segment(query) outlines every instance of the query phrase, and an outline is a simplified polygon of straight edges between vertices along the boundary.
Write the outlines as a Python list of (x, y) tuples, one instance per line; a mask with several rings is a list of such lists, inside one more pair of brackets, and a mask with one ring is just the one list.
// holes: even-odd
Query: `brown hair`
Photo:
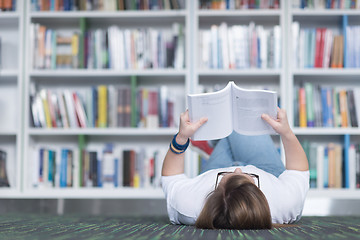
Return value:
[(235, 175), (228, 178), (224, 185), (219, 185), (219, 187), (208, 195), (206, 202), (195, 224), (197, 228), (212, 229), (271, 229), (272, 225), (270, 209), (266, 197), (256, 185), (252, 183), (244, 175)]

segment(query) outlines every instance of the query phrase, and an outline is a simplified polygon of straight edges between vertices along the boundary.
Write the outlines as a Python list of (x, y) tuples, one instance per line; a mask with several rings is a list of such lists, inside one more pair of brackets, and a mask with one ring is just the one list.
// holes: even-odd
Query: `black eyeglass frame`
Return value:
[[(235, 172), (224, 171), (222, 172), (218, 172), (217, 175), (215, 186), (215, 191), (218, 185), (218, 180), (219, 176), (225, 174), (233, 173)], [(259, 177), (257, 174), (247, 173), (243, 172), (243, 174), (250, 175), (248, 176), (255, 177), (257, 180), (257, 184), (258, 188), (260, 188), (260, 184)]]

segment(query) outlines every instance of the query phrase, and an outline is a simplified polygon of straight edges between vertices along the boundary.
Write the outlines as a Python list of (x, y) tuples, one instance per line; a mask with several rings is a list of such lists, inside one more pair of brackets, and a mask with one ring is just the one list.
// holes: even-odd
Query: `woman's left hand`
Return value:
[(187, 109), (186, 111), (181, 114), (180, 117), (180, 121), (179, 132), (176, 139), (176, 142), (180, 144), (185, 144), (190, 137), (206, 122), (207, 122), (208, 119), (204, 117), (194, 123), (190, 122), (189, 113)]

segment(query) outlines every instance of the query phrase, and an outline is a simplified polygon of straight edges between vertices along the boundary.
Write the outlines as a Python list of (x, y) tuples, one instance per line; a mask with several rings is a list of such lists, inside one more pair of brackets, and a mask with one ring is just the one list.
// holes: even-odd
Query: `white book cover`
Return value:
[(267, 32), (268, 31), (264, 30), (263, 26), (257, 26), (257, 33), (260, 43), (260, 52), (258, 53), (260, 60), (260, 68), (264, 69), (267, 68)]
[(305, 60), (306, 52), (305, 37), (306, 35), (304, 29), (302, 29), (300, 30), (299, 41), (299, 45), (298, 50), (299, 54), (298, 59), (299, 59), (298, 64), (296, 67), (301, 69), (305, 68)]
[(225, 69), (229, 69), (229, 55), (228, 40), (228, 36), (227, 31), (228, 33), (228, 28), (226, 23), (222, 23), (219, 28), (219, 35), (221, 47), (222, 61), (222, 68)]
[(277, 114), (277, 96), (276, 92), (263, 90), (249, 90), (238, 87), (233, 81), (230, 81), (225, 88), (219, 91), (211, 93), (191, 94), (188, 95), (188, 107), (191, 122), (195, 122), (202, 117), (207, 117), (208, 121), (201, 127), (197, 131), (192, 138), (194, 140), (207, 140), (224, 138), (230, 134), (233, 130), (241, 134), (248, 135), (275, 134), (271, 126), (261, 119), (261, 114), (266, 113), (276, 120)]
[(299, 39), (300, 27), (299, 22), (293, 22), (292, 25), (292, 40), (291, 45), (292, 43), (293, 61), (293, 68), (294, 68), (298, 67), (299, 61)]
[(219, 61), (218, 52), (218, 28), (216, 25), (212, 25), (211, 28), (211, 64), (211, 68), (216, 69), (218, 68)]
[(323, 181), (324, 175), (323, 171), (324, 167), (324, 146), (320, 145), (317, 148), (317, 189), (323, 189), (324, 183), (324, 179)]
[(281, 52), (282, 54), (281, 45), (282, 47), (281, 38), (281, 30), (280, 26), (274, 26), (274, 68), (277, 69), (281, 68)]
[(360, 88), (354, 88), (354, 100), (355, 104), (356, 116), (358, 123), (360, 123)]
[(355, 189), (356, 187), (356, 152), (355, 145), (353, 144), (351, 144), (349, 150), (349, 189)]
[(78, 127), (77, 123), (75, 110), (73, 98), (71, 93), (70, 90), (66, 89), (65, 89), (63, 93), (65, 101), (66, 108), (67, 110), (67, 114), (69, 122), (70, 127), (72, 128), (76, 128)]
[(235, 58), (234, 43), (234, 39), (233, 30), (231, 27), (226, 30), (228, 30), (227, 35), (228, 33), (228, 40), (229, 56), (229, 62), (230, 66), (228, 66), (232, 69), (234, 69), (236, 65), (235, 62)]
[(330, 64), (330, 60), (332, 47), (333, 43), (333, 34), (331, 29), (326, 29), (325, 34), (324, 48), (323, 65), (324, 68), (329, 68)]
[(38, 187), (39, 182), (40, 164), (40, 153), (39, 148), (35, 147), (36, 146), (31, 146), (30, 151), (32, 154), (32, 161), (29, 161), (31, 170), (31, 181), (28, 182), (31, 182), (31, 187), (35, 187), (34, 188)]

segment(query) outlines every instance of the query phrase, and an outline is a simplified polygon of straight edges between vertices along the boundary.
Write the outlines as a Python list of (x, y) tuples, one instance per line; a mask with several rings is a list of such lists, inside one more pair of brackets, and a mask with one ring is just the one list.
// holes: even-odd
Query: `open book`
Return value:
[(276, 92), (264, 90), (251, 90), (243, 89), (235, 85), (234, 81), (230, 81), (225, 88), (219, 91), (211, 93), (193, 94), (188, 94), (188, 105), (190, 121), (194, 122), (198, 120), (202, 117), (207, 117), (208, 121), (196, 131), (192, 139), (195, 140), (210, 140), (223, 138), (231, 134), (233, 130), (244, 135), (251, 135), (274, 134), (276, 133), (268, 123), (261, 119), (261, 114), (265, 113), (276, 120), (277, 116), (277, 96)]

